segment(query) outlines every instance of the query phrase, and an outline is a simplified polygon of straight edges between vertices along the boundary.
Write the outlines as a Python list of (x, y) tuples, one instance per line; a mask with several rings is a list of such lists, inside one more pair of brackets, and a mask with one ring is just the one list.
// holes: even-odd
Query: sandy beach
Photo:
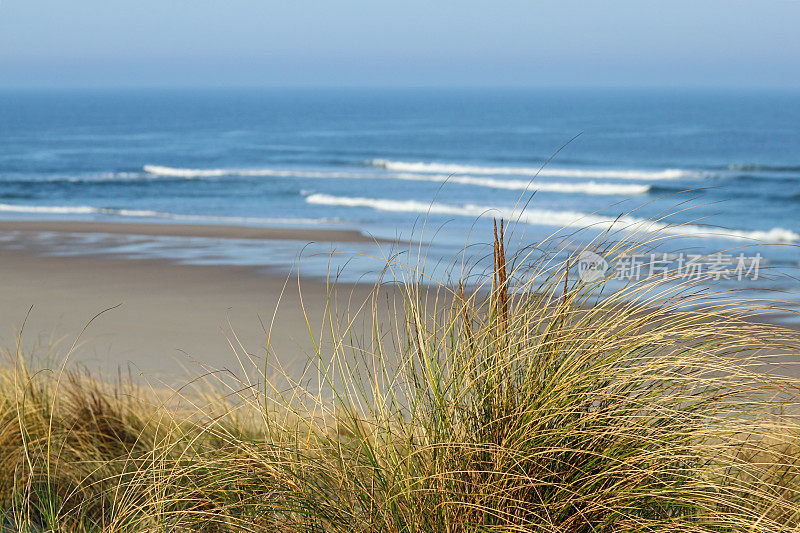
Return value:
[[(174, 238), (190, 247), (232, 239), (249, 239), (262, 244), (268, 256), (271, 242), (286, 241), (301, 248), (303, 242), (370, 243), (371, 239), (355, 231), (342, 230), (162, 224), (137, 224), (51, 221), (1, 221), (0, 235), (14, 237), (0, 246), (0, 321), (0, 347), (13, 350), (27, 314), (22, 340), (23, 355), (62, 360), (80, 334), (79, 343), (69, 356), (70, 361), (107, 374), (130, 368), (135, 374), (178, 382), (203, 372), (201, 367), (242, 371), (238, 358), (246, 352), (259, 364), (263, 364), (270, 326), (270, 353), (277, 354), (289, 375), (300, 376), (314, 351), (309, 325), (317, 339), (327, 340), (322, 328), (330, 297), (335, 298), (338, 317), (359, 309), (373, 290), (372, 283), (337, 283), (334, 288), (319, 278), (300, 276), (284, 267), (187, 264), (165, 259), (137, 258), (103, 252), (104, 248), (81, 250), (75, 255), (49, 255), (49, 250), (81, 246), (92, 241), (69, 240), (80, 234), (126, 237)], [(357, 335), (369, 330), (360, 322), (354, 330)], [(84, 331), (80, 333), (93, 317), (102, 312)], [(191, 240), (203, 237), (201, 244)]]
[[(197, 373), (196, 360), (217, 368), (238, 368), (236, 355), (229, 342), (237, 343), (232, 333), (257, 360), (264, 359), (268, 327), (281, 300), (270, 344), (284, 361), (298, 369), (306, 364), (306, 354), (312, 351), (305, 315), (318, 335), (328, 291), (325, 283), (308, 279), (302, 280), (302, 307), (297, 276), (267, 275), (249, 267), (190, 265), (175, 264), (163, 260), (123, 259), (109, 255), (68, 257), (40, 255), (29, 250), (5, 249), (0, 250), (0, 320), (2, 324), (0, 345), (12, 350), (27, 313), (31, 309), (23, 334), (23, 352), (44, 355), (50, 346), (58, 358), (63, 356), (92, 317), (111, 307), (88, 326), (69, 359), (106, 372), (115, 372), (118, 367), (130, 368), (147, 376), (182, 376)], [(367, 240), (356, 232), (340, 231), (142, 224), (101, 224), (85, 222), (0, 222), (0, 232), (15, 231), (21, 240), (43, 231), (61, 233), (94, 232), (146, 235), (197, 236), (220, 238), (336, 240)], [(351, 296), (354, 301), (364, 301), (371, 287), (343, 285), (338, 287), (339, 299)]]

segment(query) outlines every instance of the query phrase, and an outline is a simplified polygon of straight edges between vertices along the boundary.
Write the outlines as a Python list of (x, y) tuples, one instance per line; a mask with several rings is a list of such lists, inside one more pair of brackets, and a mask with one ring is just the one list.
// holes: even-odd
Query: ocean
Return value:
[[(657, 218), (651, 227), (677, 237), (668, 251), (690, 250), (708, 253), (745, 246), (747, 254), (761, 254), (767, 266), (796, 277), (800, 252), (800, 92), (787, 90), (591, 89), (441, 89), (275, 89), (0, 91), (0, 216), (4, 219), (45, 219), (349, 228), (383, 239), (421, 239), (443, 258), (471, 242), (489, 242), (492, 217), (518, 220), (525, 226), (524, 239), (531, 244), (567, 226), (592, 233)], [(797, 300), (800, 292), (794, 278), (749, 283), (750, 294), (779, 291), (778, 297)], [(252, 244), (211, 254), (216, 262), (270, 262), (270, 258), (251, 251)], [(147, 253), (168, 256), (181, 247), (173, 242), (147, 248)], [(291, 263), (292, 249), (273, 256), (273, 263)], [(323, 274), (328, 265), (322, 260), (310, 266), (310, 274)], [(119, 249), (129, 254), (137, 251), (133, 243)], [(363, 275), (356, 261), (353, 276)]]

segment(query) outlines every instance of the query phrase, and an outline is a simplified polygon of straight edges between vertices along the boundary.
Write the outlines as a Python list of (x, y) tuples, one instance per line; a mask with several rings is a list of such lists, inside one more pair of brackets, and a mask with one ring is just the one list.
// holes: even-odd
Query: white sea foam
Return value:
[(628, 216), (624, 216), (615, 220), (606, 216), (569, 211), (527, 209), (521, 213), (510, 208), (472, 204), (455, 205), (439, 203), (430, 204), (412, 200), (401, 201), (388, 199), (336, 196), (324, 194), (314, 194), (307, 197), (306, 201), (311, 204), (352, 207), (365, 207), (380, 211), (441, 214), (457, 216), (478, 217), (486, 215), (511, 219), (517, 219), (528, 224), (558, 227), (591, 227), (602, 230), (611, 228), (620, 230), (641, 231), (659, 231), (683, 235), (729, 239), (752, 240), (776, 243), (793, 243), (800, 242), (800, 235), (784, 228), (773, 228), (768, 231), (751, 231), (719, 228), (697, 225), (672, 225), (661, 222)]
[(139, 217), (168, 217), (172, 215), (155, 211), (143, 210), (133, 210), (102, 208), (87, 206), (46, 206), (30, 205), (0, 204), (0, 211), (5, 212), (28, 213), (53, 214), (109, 214), (122, 216)]
[(623, 169), (574, 169), (546, 167), (542, 169), (538, 167), (495, 167), (442, 163), (394, 161), (382, 159), (375, 159), (369, 162), (373, 166), (393, 171), (406, 172), (442, 173), (455, 174), (461, 173), (470, 174), (501, 175), (521, 175), (547, 177), (646, 180), (666, 180), (684, 178), (697, 178), (705, 176), (705, 173), (679, 169), (649, 170)]
[(546, 192), (597, 195), (635, 195), (647, 193), (650, 189), (650, 185), (598, 183), (594, 181), (573, 183), (550, 183), (537, 180), (514, 180), (483, 177), (436, 174), (423, 174), (401, 173), (391, 176), (397, 179), (413, 181), (428, 181), (452, 183), (485, 187), (498, 189), (539, 191)]
[(234, 171), (226, 169), (199, 169), (181, 168), (153, 165), (146, 165), (142, 168), (145, 172), (152, 175), (168, 177), (193, 178), (212, 177), (218, 177), (234, 175), (244, 171)]
[(177, 214), (159, 211), (103, 208), (87, 206), (44, 206), (0, 204), (0, 212), (51, 214), (82, 215), (89, 215), (94, 214), (138, 218), (155, 218), (179, 221), (208, 222), (217, 222), (235, 224), (270, 224), (293, 225), (309, 225), (333, 223), (338, 220), (331, 218), (277, 218), (213, 216)]
[(151, 165), (146, 165), (142, 168), (147, 174), (165, 177), (174, 177), (190, 179), (234, 176), (269, 177), (294, 177), (317, 178), (359, 178), (368, 177), (363, 174), (353, 173), (302, 171), (267, 169), (201, 169), (179, 168)]
[(31, 206), (7, 204), (0, 204), (0, 212), (34, 213), (53, 214), (90, 214), (99, 212), (96, 208), (85, 206)]
[(143, 169), (153, 176), (176, 177), (191, 179), (231, 176), (294, 177), (310, 179), (393, 179), (407, 181), (443, 182), (507, 190), (523, 190), (573, 194), (604, 195), (635, 195), (648, 193), (650, 185), (601, 183), (595, 181), (572, 183), (551, 183), (539, 181), (489, 178), (491, 177), (402, 172), (398, 173), (382, 174), (335, 172), (311, 171), (298, 171), (263, 169), (240, 170), (230, 169), (195, 169), (166, 167), (147, 165)]

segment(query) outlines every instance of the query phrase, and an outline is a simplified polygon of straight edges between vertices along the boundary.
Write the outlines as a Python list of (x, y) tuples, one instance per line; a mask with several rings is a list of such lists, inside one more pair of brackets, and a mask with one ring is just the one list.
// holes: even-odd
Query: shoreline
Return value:
[[(13, 350), (28, 309), (33, 308), (23, 331), (23, 354), (46, 353), (55, 344), (55, 355), (63, 355), (90, 319), (103, 310), (122, 304), (98, 317), (84, 332), (71, 361), (111, 374), (128, 365), (145, 376), (178, 381), (198, 371), (198, 362), (217, 369), (242, 370), (238, 357), (252, 357), (257, 361), (264, 361), (268, 329), (277, 305), (280, 304), (269, 343), (291, 376), (301, 376), (316, 348), (309, 335), (309, 323), (316, 336), (326, 338), (320, 332), (334, 285), (338, 299), (332, 305), (344, 316), (369, 298), (375, 283), (337, 281), (332, 285), (316, 276), (256, 265), (182, 263), (168, 258), (138, 257), (92, 251), (70, 255), (47, 254), (47, 245), (0, 248), (0, 350)], [(64, 241), (69, 234), (107, 234), (274, 241), (325, 241), (351, 243), (379, 243), (353, 230), (279, 228), (59, 221), (0, 221), (0, 233), (23, 232), (23, 244), (34, 242), (27, 234), (54, 233)], [(796, 325), (777, 322), (764, 314), (757, 321), (797, 330)]]
[(46, 232), (69, 233), (103, 233), (107, 234), (182, 237), (195, 237), (229, 239), (280, 240), (297, 240), (366, 243), (377, 241), (356, 230), (347, 229), (243, 226), (229, 225), (150, 223), (115, 222), (59, 220), (0, 220), (0, 232)]

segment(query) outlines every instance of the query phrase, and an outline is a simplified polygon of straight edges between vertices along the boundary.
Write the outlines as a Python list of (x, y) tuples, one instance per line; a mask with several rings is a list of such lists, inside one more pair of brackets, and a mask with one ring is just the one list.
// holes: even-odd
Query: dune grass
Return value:
[[(138, 531), (423, 532), (794, 531), (800, 528), (800, 424), (796, 416), (800, 385), (779, 362), (800, 353), (797, 333), (751, 320), (754, 303), (725, 299), (687, 313), (685, 306), (700, 297), (691, 285), (650, 280), (608, 291), (605, 278), (589, 283), (577, 276), (574, 258), (557, 261), (540, 247), (509, 255), (503, 223), (495, 230), (491, 269), (478, 276), (459, 275), (453, 283), (422, 285), (423, 269), (407, 265), (409, 276), (390, 289), (377, 284), (373, 296), (350, 317), (328, 312), (327, 339), (315, 338), (314, 385), (278, 386), (261, 360), (239, 353), (248, 374), (208, 373), (191, 388), (169, 391), (149, 390), (129, 379), (103, 380), (67, 366), (49, 370), (32, 364), (17, 350), (0, 372), (0, 517), (7, 531)], [(593, 250), (610, 260), (644, 244), (624, 239), (615, 243), (594, 244)], [(377, 319), (387, 302), (392, 320)], [(356, 328), (362, 314), (371, 328)]]

